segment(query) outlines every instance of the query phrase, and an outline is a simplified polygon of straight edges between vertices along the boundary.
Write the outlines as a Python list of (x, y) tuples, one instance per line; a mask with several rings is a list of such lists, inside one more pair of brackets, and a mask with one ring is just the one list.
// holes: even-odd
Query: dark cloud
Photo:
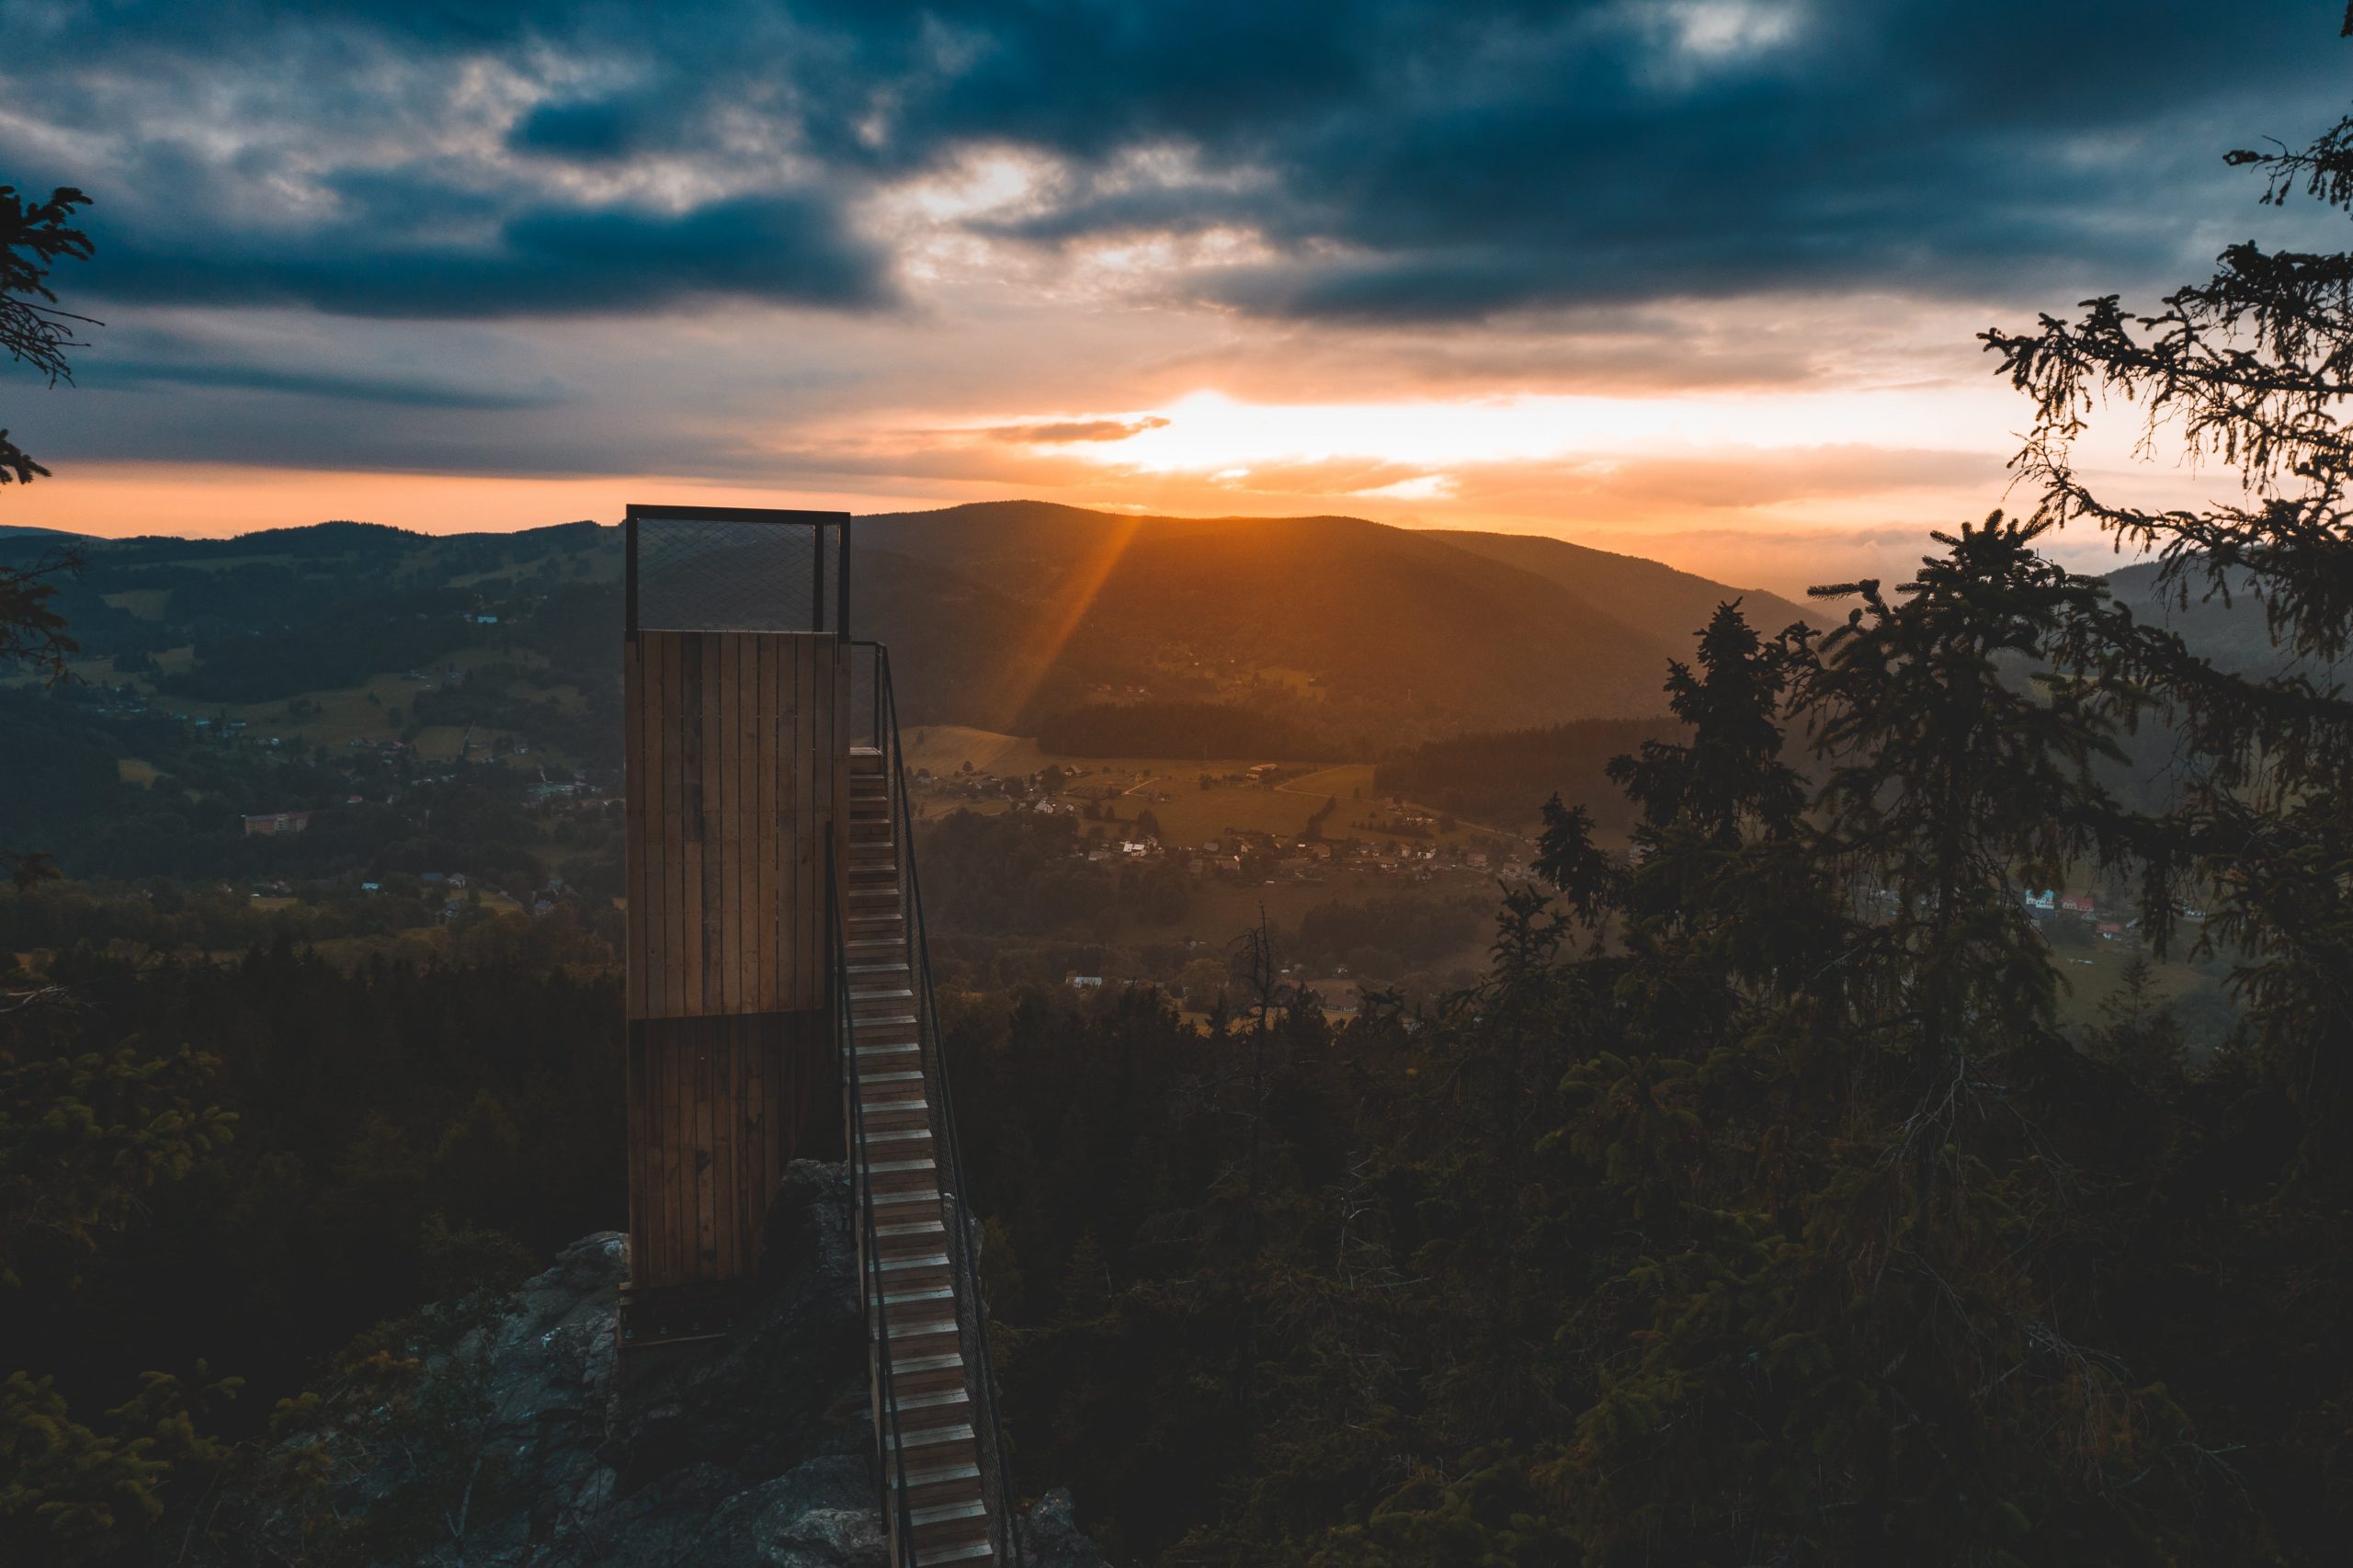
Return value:
[(103, 290), (146, 301), (288, 301), (369, 316), (631, 313), (716, 299), (868, 310), (897, 297), (892, 241), (864, 224), (867, 199), (978, 148), (1026, 148), (1054, 165), (1041, 199), (1015, 216), (978, 214), (975, 230), (1046, 249), (1108, 235), (1240, 229), (1258, 237), (1261, 260), (1170, 279), (1175, 290), (1265, 316), (1438, 322), (1594, 301), (1859, 288), (1980, 295), (2160, 278), (2188, 258), (2184, 210), (2212, 211), (2222, 149), (2265, 135), (2308, 136), (2340, 108), (2343, 58), (2319, 7), (2165, 0), (734, 0), (692, 7), (627, 5), (45, 5), (0, 0), (0, 90), (36, 135), (0, 131), (0, 168), (96, 187)]
[(335, 373), (230, 362), (161, 362), (112, 356), (95, 360), (95, 372), (83, 375), (82, 385), (96, 389), (186, 386), (278, 393), (298, 397), (378, 403), (404, 408), (497, 412), (553, 407), (569, 400), (561, 388), (546, 383), (523, 391), (419, 379)]
[(549, 102), (539, 105), (516, 121), (508, 144), (520, 151), (592, 161), (617, 160), (635, 150), (643, 140), (652, 106), (631, 99)]
[(786, 193), (717, 201), (676, 214), (623, 207), (529, 206), (514, 210), (480, 236), (416, 234), (401, 222), (341, 222), (310, 231), (226, 238), (203, 252), (175, 249), (142, 233), (104, 246), (89, 269), (90, 284), (108, 296), (142, 301), (307, 305), (352, 315), (458, 318), (641, 313), (716, 298), (837, 308), (871, 308), (892, 298), (887, 256), (847, 229), (836, 203), (822, 196)]

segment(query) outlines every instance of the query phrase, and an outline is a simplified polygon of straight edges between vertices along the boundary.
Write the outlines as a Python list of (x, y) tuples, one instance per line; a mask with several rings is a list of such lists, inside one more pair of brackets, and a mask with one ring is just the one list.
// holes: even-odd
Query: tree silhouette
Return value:
[[(75, 187), (59, 187), (44, 201), (29, 201), (12, 186), (0, 186), (0, 344), (14, 361), (28, 365), (51, 385), (73, 379), (66, 350), (82, 346), (73, 334), (80, 325), (96, 324), (87, 318), (60, 309), (46, 278), (61, 259), (85, 259), (93, 253), (90, 240), (72, 223), (75, 209), (88, 205), (90, 199)], [(0, 428), (0, 483), (26, 483), (50, 472), (15, 444), (5, 428)]]

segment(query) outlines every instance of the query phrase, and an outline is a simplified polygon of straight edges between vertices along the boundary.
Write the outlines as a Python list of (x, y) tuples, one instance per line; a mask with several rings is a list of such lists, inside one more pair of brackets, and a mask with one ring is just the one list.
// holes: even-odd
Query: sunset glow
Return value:
[(1844, 440), (1890, 446), (1933, 446), (1996, 430), (2009, 400), (1990, 388), (1652, 398), (1520, 394), (1473, 400), (1306, 404), (1249, 403), (1215, 392), (1198, 392), (1154, 409), (1107, 417), (1136, 422), (1133, 434), (1073, 448), (1074, 456), (1154, 473), (1214, 471), (1249, 463), (1319, 461), (1356, 456), (1431, 468), (1610, 453), (1701, 455), (1729, 449), (1814, 447), (1830, 429)]
[[(1263, 49), (1193, 58), (1181, 37), (1099, 40), (1108, 76), (1056, 76), (1053, 39), (1009, 17), (911, 35), (747, 15), (715, 31), (608, 22), (450, 35), (355, 18), (287, 29), (280, 56), (316, 64), (248, 79), (248, 51), (154, 77), (72, 65), (69, 28), (1, 64), (0, 164), (17, 181), (91, 189), (90, 337), (71, 388), (21, 383), (6, 424), (38, 437), (57, 480), (0, 494), (0, 522), (117, 534), (167, 528), (221, 532), (351, 516), (433, 530), (606, 518), (643, 494), (889, 512), (1023, 495), (1135, 514), (1356, 514), (1392, 523), (1545, 532), (1784, 587), (1914, 555), (1925, 530), (2003, 505), (2023, 405), (1993, 380), (1973, 335), (2107, 286), (2170, 277), (2240, 232), (2185, 224), (2192, 205), (2279, 227), (2222, 167), (2211, 123), (2286, 131), (2282, 108), (2332, 92), (2319, 65), (2196, 70), (2168, 110), (2085, 98), (2061, 129), (2028, 124), (1995, 66), (2006, 40), (1848, 20), (1813, 4), (1681, 2), (1576, 7), (1552, 20), (1439, 27), (1402, 12), (1360, 39), (1271, 33)], [(2139, 481), (2168, 496), (2198, 483), (2161, 462)], [(1922, 115), (1918, 103), (1981, 101), (1973, 120)], [(859, 58), (871, 81), (810, 63)], [(1949, 170), (1930, 198), (1909, 167)]]

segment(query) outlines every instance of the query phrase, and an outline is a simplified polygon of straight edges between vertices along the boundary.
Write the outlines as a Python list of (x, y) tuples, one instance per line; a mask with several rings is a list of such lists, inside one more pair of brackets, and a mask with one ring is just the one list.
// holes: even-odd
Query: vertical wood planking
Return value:
[[(733, 748), (728, 724), (732, 681), (729, 665), (730, 639), (712, 633), (704, 638), (706, 667), (703, 800), (705, 811), (703, 913), (708, 981), (707, 1007), (711, 1014), (723, 1015), (733, 1007), (728, 905), (733, 858), (728, 832), (733, 794), (731, 767)], [(715, 1049), (716, 1034), (707, 1040), (707, 1049)]]
[(695, 1177), (693, 1189), (695, 1278), (707, 1279), (717, 1277), (717, 1210), (715, 1183), (720, 1116), (718, 1063), (724, 1033), (723, 1017), (733, 999), (727, 955), (729, 928), (723, 897), (729, 872), (727, 762), (732, 750), (727, 726), (729, 637), (713, 633), (699, 637), (704, 664), (700, 794), (703, 814), (699, 910), (703, 942), (704, 1017), (697, 1026), (698, 1048), (695, 1068)]
[(635, 1017), (658, 1017), (663, 1010), (662, 967), (665, 956), (658, 936), (660, 919), (666, 903), (662, 886), (665, 860), (662, 824), (659, 722), (661, 677), (658, 640), (642, 635), (632, 653), (638, 667), (636, 746), (631, 750), (626, 788), (639, 812), (640, 833), (628, 850), (633, 866), (632, 902), (627, 913), (630, 960), (640, 967), (631, 983), (641, 1003)]
[[(665, 876), (665, 902), (662, 923), (667, 954), (665, 1017), (677, 1017), (689, 1011), (686, 982), (693, 960), (684, 913), (687, 898), (689, 820), (685, 793), (688, 739), (688, 636), (665, 634), (663, 759), (667, 858)], [(679, 1074), (685, 1044), (676, 1028), (663, 1030), (659, 1119), (665, 1147), (663, 1163), (664, 1256), (667, 1280), (680, 1283), (690, 1278), (683, 1238), (688, 1150)]]
[[(623, 652), (624, 711), (625, 937), (623, 946), (625, 975), (625, 1017), (633, 1020), (646, 1017), (644, 954), (642, 949), (645, 904), (642, 890), (645, 863), (644, 727), (642, 656), (640, 647), (633, 642), (625, 644)], [(632, 1165), (631, 1195), (638, 1190)]]
[(777, 742), (779, 769), (777, 812), (779, 833), (774, 869), (778, 880), (777, 917), (780, 947), (776, 979), (779, 1006), (800, 1006), (798, 971), (802, 920), (794, 849), (803, 832), (794, 789), (799, 758), (795, 744), (801, 722), (798, 676), (805, 650), (797, 640), (779, 651)]
[(701, 823), (699, 818), (701, 642), (683, 633), (674, 643), (679, 667), (676, 694), (676, 783), (680, 830), (678, 903), (673, 916), (680, 941), (673, 972), (680, 986), (672, 1008), (675, 1016), (690, 1017), (702, 1011), (699, 904)]
[[(847, 772), (850, 710), (850, 650), (837, 642), (824, 645), (824, 695), (819, 706), (822, 725), (813, 759), (813, 777), (823, 794), (822, 821), (829, 824), (836, 863), (847, 867), (848, 856), (848, 824)], [(825, 988), (821, 985), (811, 1006), (821, 1005)], [(878, 666), (875, 701), (881, 701)], [(895, 851), (903, 857), (909, 851), (904, 845)]]
[(756, 669), (750, 637), (733, 638), (733, 706), (731, 727), (733, 798), (730, 811), (733, 899), (729, 919), (735, 991), (734, 1012), (750, 1013), (760, 1006), (756, 992), (756, 801), (757, 784), (756, 757)]
[(666, 906), (664, 916), (664, 932), (668, 953), (666, 971), (669, 994), (665, 1017), (681, 1017), (691, 1011), (686, 982), (693, 960), (684, 913), (688, 893), (689, 814), (685, 793), (687, 732), (687, 642), (682, 636), (667, 637), (664, 725), (664, 773), (669, 858), (665, 874)]
[[(749, 913), (758, 937), (755, 944), (755, 1006), (766, 1014), (777, 1006), (773, 980), (774, 943), (772, 861), (777, 841), (771, 818), (778, 761), (773, 750), (775, 728), (770, 701), (776, 640), (763, 637), (753, 642), (753, 722), (751, 727), (756, 786), (751, 803), (753, 841), (750, 860), (755, 872)], [(748, 1055), (743, 1103), (748, 1157), (744, 1164), (745, 1215), (748, 1233), (745, 1256), (746, 1272), (757, 1267), (772, 1183), (769, 1179), (771, 1125), (766, 1115), (767, 1055), (764, 1032)]]
[(625, 756), (628, 770), (626, 896), (628, 1162), (633, 1277), (647, 1287), (744, 1278), (758, 1267), (768, 1206), (787, 1159), (831, 1153), (841, 1081), (832, 1022), (824, 1012), (832, 959), (824, 873), (829, 829), (836, 856), (847, 855), (843, 805), (848, 658), (831, 637), (645, 631), (624, 651)]
[(779, 839), (775, 817), (778, 774), (783, 760), (778, 747), (776, 682), (778, 677), (779, 648), (774, 639), (762, 639), (758, 646), (758, 711), (757, 733), (759, 794), (755, 805), (758, 844), (755, 858), (758, 870), (756, 915), (760, 933), (758, 1005), (765, 1012), (781, 1006), (775, 973), (778, 953), (777, 901), (781, 892), (775, 874), (775, 858)]
[(822, 884), (824, 869), (822, 836), (824, 825), (816, 813), (817, 799), (812, 767), (817, 718), (816, 667), (822, 653), (816, 639), (802, 642), (796, 674), (796, 721), (792, 770), (797, 829), (793, 845), (794, 869), (795, 952), (793, 1006), (805, 1008), (822, 1005), (813, 984), (823, 969), (818, 951), (823, 937), (826, 892)]

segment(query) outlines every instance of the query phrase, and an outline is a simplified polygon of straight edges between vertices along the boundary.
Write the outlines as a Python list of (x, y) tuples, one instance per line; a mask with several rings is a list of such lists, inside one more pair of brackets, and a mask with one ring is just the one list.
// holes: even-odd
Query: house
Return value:
[(2063, 911), (2086, 919), (2093, 919), (2097, 913), (2097, 902), (2093, 895), (2086, 893), (2071, 893), (2060, 898), (2059, 907)]
[(1084, 975), (1073, 973), (1066, 977), (1067, 983), (1074, 990), (1100, 989), (1105, 980), (1101, 975)]
[(2054, 890), (2037, 891), (2029, 889), (2021, 892), (2025, 907), (2046, 912), (2053, 910), (2057, 902), (2057, 895)]
[(242, 818), (244, 834), (247, 836), (273, 836), (280, 835), (300, 833), (306, 830), (314, 813), (309, 811), (299, 811), (246, 815)]
[(2096, 935), (2103, 939), (2115, 940), (2122, 935), (2125, 928), (2122, 924), (2116, 922), (2100, 922), (2096, 925)]

